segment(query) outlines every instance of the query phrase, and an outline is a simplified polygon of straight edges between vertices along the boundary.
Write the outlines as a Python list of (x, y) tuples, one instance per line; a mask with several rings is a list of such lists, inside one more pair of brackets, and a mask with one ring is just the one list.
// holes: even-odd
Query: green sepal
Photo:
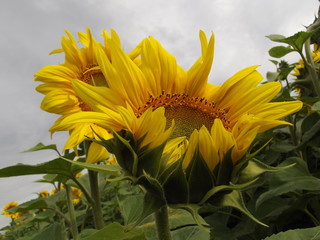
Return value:
[(164, 143), (156, 147), (151, 149), (147, 149), (138, 154), (138, 160), (137, 175), (139, 176), (143, 174), (143, 170), (149, 174), (154, 177), (157, 177), (159, 173), (162, 160), (161, 158), (166, 142), (164, 142)]
[(246, 207), (242, 197), (241, 192), (237, 190), (234, 190), (229, 193), (222, 196), (222, 197), (218, 203), (218, 206), (223, 207), (231, 207), (236, 209), (240, 211), (246, 215), (251, 219), (259, 224), (263, 226), (267, 227), (269, 226), (265, 224), (260, 221), (253, 216)]
[(181, 209), (183, 209), (189, 212), (192, 216), (197, 225), (203, 230), (207, 232), (210, 232), (210, 228), (209, 230), (210, 225), (207, 224), (198, 213), (198, 212), (201, 207), (197, 204), (174, 204), (169, 206), (172, 208)]
[(136, 184), (138, 184), (142, 186), (146, 189), (146, 191), (152, 194), (157, 196), (158, 198), (163, 200), (164, 202), (165, 200), (164, 190), (163, 188), (159, 181), (155, 178), (154, 178), (144, 171), (143, 170), (143, 175), (138, 178), (136, 182)]
[(136, 143), (132, 133), (128, 132), (125, 132), (126, 136), (124, 138), (114, 131), (113, 134), (114, 138), (106, 140), (104, 139), (96, 133), (95, 134), (102, 140), (100, 141), (94, 139), (90, 139), (93, 141), (105, 147), (109, 152), (114, 154), (116, 157), (118, 164), (124, 169), (129, 172), (134, 176), (136, 176), (137, 172), (138, 162), (138, 158), (137, 154), (134, 149), (136, 145)]
[(189, 194), (188, 183), (182, 165), (182, 161), (180, 160), (169, 165), (162, 173), (159, 178), (159, 180), (161, 183), (164, 189), (166, 199), (168, 203), (187, 203), (189, 199)]
[(208, 167), (199, 150), (197, 149), (194, 154), (189, 165), (186, 170), (186, 174), (188, 183), (189, 191), (189, 202), (192, 203), (196, 203), (200, 201), (207, 192), (208, 191), (214, 186), (214, 177), (212, 173)]
[(242, 183), (245, 182), (251, 181), (251, 180), (256, 178), (260, 175), (267, 172), (276, 172), (284, 170), (291, 167), (295, 165), (296, 164), (291, 164), (286, 166), (280, 167), (273, 167), (263, 163), (262, 162), (258, 160), (253, 158), (248, 161), (246, 166), (239, 172), (239, 177), (238, 182)]
[[(209, 191), (207, 193), (200, 202), (199, 204), (201, 205), (204, 204), (209, 201), (210, 202), (214, 201), (214, 199), (211, 199), (215, 194), (223, 192), (225, 193), (229, 193), (232, 191), (241, 189), (245, 188), (249, 186), (258, 180), (259, 179), (257, 179), (252, 180), (252, 181), (241, 184), (237, 184), (233, 185), (234, 184), (226, 185), (221, 185), (214, 187)], [(219, 196), (217, 198), (221, 196), (221, 194), (219, 194)]]
[(216, 186), (221, 185), (226, 185), (230, 182), (233, 169), (233, 164), (231, 156), (232, 150), (232, 148), (230, 148), (226, 154), (225, 154), (223, 159), (217, 166), (214, 170), (214, 174), (216, 177)]

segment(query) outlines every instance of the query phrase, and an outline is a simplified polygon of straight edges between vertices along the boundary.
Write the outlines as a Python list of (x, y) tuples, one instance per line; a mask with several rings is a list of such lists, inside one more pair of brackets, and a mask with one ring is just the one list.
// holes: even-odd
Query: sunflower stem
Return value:
[(67, 197), (67, 203), (69, 212), (71, 228), (71, 232), (74, 240), (78, 240), (79, 238), (77, 226), (76, 220), (74, 207), (71, 196), (71, 190), (70, 186), (66, 184), (65, 186)]
[(98, 177), (98, 173), (90, 170), (88, 170), (89, 181), (90, 181), (91, 196), (93, 200), (92, 207), (93, 211), (93, 215), (95, 224), (96, 229), (100, 229), (104, 227), (104, 222), (103, 218), (101, 205), (99, 188)]
[(160, 240), (172, 240), (172, 239), (169, 226), (169, 220), (168, 209), (167, 205), (165, 205), (155, 212), (155, 221), (157, 230), (158, 238)]
[[(305, 61), (305, 65), (307, 69), (311, 76), (312, 83), (315, 91), (318, 97), (320, 97), (320, 85), (318, 76), (312, 55), (312, 53), (310, 47), (310, 38), (308, 38), (304, 44), (307, 61), (303, 60)], [(320, 24), (320, 20), (319, 15), (317, 19), (317, 20), (307, 28), (307, 32), (309, 32), (314, 31), (314, 30), (319, 28)]]

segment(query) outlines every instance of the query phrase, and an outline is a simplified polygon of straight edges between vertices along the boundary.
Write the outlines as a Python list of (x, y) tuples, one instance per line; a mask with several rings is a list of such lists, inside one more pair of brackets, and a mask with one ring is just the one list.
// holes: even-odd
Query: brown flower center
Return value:
[[(84, 82), (91, 85), (96, 86), (108, 86), (105, 78), (99, 67), (96, 66), (98, 65), (89, 65), (86, 69), (82, 74), (79, 79)], [(91, 107), (87, 104), (81, 99), (79, 97), (79, 107), (80, 107), (82, 111), (92, 111)]]
[(157, 97), (150, 96), (149, 100), (147, 101), (145, 105), (139, 108), (136, 114), (139, 118), (148, 108), (152, 108), (154, 110), (160, 107), (165, 107), (165, 115), (167, 119), (168, 128), (173, 119), (175, 122), (175, 128), (173, 133), (171, 137), (173, 138), (177, 137), (184, 136), (190, 137), (191, 133), (196, 129), (200, 129), (204, 125), (209, 131), (213, 125), (214, 119), (219, 118), (222, 122), (227, 130), (230, 130), (230, 122), (226, 119), (227, 110), (217, 108), (213, 102), (209, 102), (204, 98), (190, 97), (186, 94), (171, 94), (162, 92), (162, 94)]

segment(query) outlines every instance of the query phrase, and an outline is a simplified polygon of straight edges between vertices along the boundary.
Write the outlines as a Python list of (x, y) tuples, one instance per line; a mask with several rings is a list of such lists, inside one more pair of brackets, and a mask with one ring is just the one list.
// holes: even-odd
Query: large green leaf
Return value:
[(281, 164), (279, 166), (283, 166), (296, 163), (296, 165), (292, 167), (279, 172), (274, 173), (272, 178), (269, 184), (269, 189), (258, 197), (256, 204), (258, 206), (267, 200), (280, 195), (299, 190), (320, 191), (320, 179), (314, 177), (309, 173), (308, 168), (305, 162), (299, 158), (293, 157), (287, 159)]
[[(209, 232), (198, 226), (197, 225), (193, 217), (190, 212), (182, 209), (176, 209), (168, 208), (169, 219), (169, 223), (171, 232), (173, 239), (178, 239), (201, 240), (205, 240), (209, 239)], [(140, 225), (136, 228), (143, 230), (147, 239), (150, 240), (158, 240), (157, 235), (155, 223), (153, 216), (150, 216)], [(199, 216), (199, 220), (201, 224), (206, 224), (204, 220)]]
[(40, 209), (47, 208), (48, 206), (48, 204), (45, 198), (36, 198), (38, 199), (34, 199), (21, 204), (16, 207), (10, 209), (10, 212), (21, 212), (28, 211), (34, 209)]
[(64, 231), (62, 227), (59, 223), (55, 223), (51, 224), (45, 229), (31, 239), (32, 240), (44, 240), (42, 239), (51, 240), (64, 240)]
[(250, 159), (248, 162), (247, 166), (243, 168), (241, 172), (240, 171), (239, 182), (241, 182), (242, 183), (250, 181), (254, 179), (260, 175), (267, 172), (276, 172), (284, 170), (291, 167), (295, 165), (296, 164), (287, 165), (289, 166), (277, 167), (273, 167), (265, 164), (256, 159)]
[(118, 202), (119, 203), (120, 211), (124, 220), (124, 224), (127, 225), (131, 224), (138, 220), (138, 219), (141, 215), (143, 210), (143, 196), (141, 195), (134, 195), (132, 196), (128, 196)]
[(287, 240), (285, 239), (292, 240), (290, 239), (295, 240), (319, 240), (320, 238), (320, 226), (316, 227), (303, 229), (299, 229), (289, 230), (285, 232), (281, 232), (273, 235), (264, 239), (265, 240)]
[(277, 42), (284, 43), (286, 43), (293, 47), (293, 49), (297, 51), (302, 52), (303, 45), (309, 37), (310, 38), (315, 32), (316, 31), (310, 32), (305, 32), (301, 31), (289, 37), (285, 37), (281, 35), (275, 35), (275, 34), (267, 36), (270, 40)]
[(223, 195), (222, 199), (220, 200), (219, 205), (225, 207), (231, 207), (236, 209), (240, 211), (246, 215), (254, 221), (264, 226), (268, 226), (254, 217), (249, 211), (245, 205), (241, 194), (240, 191), (236, 190), (233, 190), (233, 191), (227, 194)]
[[(0, 169), (0, 177), (8, 177), (28, 175), (41, 174), (58, 174), (65, 177), (63, 180), (64, 181), (68, 180), (68, 178), (72, 178), (77, 173), (81, 170), (79, 167), (72, 167), (71, 163), (70, 163), (66, 161), (61, 158), (58, 158), (47, 162), (35, 165), (18, 164), (16, 165), (7, 167)], [(69, 158), (73, 158), (75, 154), (70, 154), (65, 157)]]
[(190, 227), (179, 229), (178, 230), (173, 232), (172, 234), (172, 238), (175, 240), (208, 240), (210, 234), (207, 232), (195, 226), (196, 227)]
[(140, 229), (133, 229), (129, 231), (128, 230), (127, 228), (123, 226), (119, 223), (116, 222), (114, 223), (109, 224), (100, 230), (87, 237), (86, 237), (81, 240), (146, 240), (146, 238), (144, 235), (143, 231)]
[(79, 167), (88, 169), (94, 171), (109, 174), (107, 175), (118, 176), (120, 175), (121, 167), (117, 164), (107, 165), (86, 163), (77, 161), (72, 161), (68, 159), (63, 159), (66, 161)]

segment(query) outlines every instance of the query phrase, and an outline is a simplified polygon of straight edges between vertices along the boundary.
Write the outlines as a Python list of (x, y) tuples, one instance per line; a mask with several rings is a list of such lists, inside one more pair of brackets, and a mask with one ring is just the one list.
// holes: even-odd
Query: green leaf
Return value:
[(274, 173), (272, 178), (270, 181), (268, 190), (259, 196), (256, 202), (256, 206), (258, 206), (267, 200), (287, 193), (292, 192), (299, 190), (320, 191), (320, 179), (314, 177), (309, 173), (308, 168), (305, 162), (301, 159), (292, 157), (287, 159), (281, 164), (279, 165), (280, 167), (296, 163), (296, 165), (285, 170)]
[[(0, 177), (6, 177), (21, 176), (25, 175), (44, 174), (58, 174), (67, 177), (63, 180), (66, 181), (80, 171), (80, 169), (78, 168), (72, 168), (71, 164), (61, 158), (57, 158), (57, 159), (43, 163), (35, 165), (31, 165), (19, 164), (12, 166), (7, 167), (0, 169)], [(68, 157), (74, 156), (74, 154), (69, 154)]]
[(318, 101), (312, 105), (311, 110), (317, 112), (319, 112), (320, 114), (320, 101)]
[(276, 42), (285, 43), (289, 44), (295, 51), (302, 52), (303, 45), (307, 39), (309, 39), (316, 31), (309, 32), (305, 32), (301, 31), (289, 37), (285, 37), (281, 35), (271, 35), (267, 36), (269, 39)]
[(100, 230), (87, 237), (86, 237), (81, 240), (146, 240), (146, 238), (144, 235), (143, 231), (140, 229), (133, 229), (129, 231), (128, 231), (126, 227), (123, 226), (119, 223), (116, 222), (114, 223), (109, 224)]
[(246, 207), (241, 194), (240, 191), (236, 190), (233, 190), (233, 191), (223, 196), (219, 203), (219, 206), (228, 207), (232, 207), (240, 211), (246, 215), (251, 219), (259, 224), (267, 227), (267, 225), (261, 222), (252, 215)]
[(274, 47), (269, 50), (269, 55), (276, 58), (280, 58), (294, 51), (295, 50), (290, 47), (278, 46)]
[(173, 232), (172, 234), (172, 238), (175, 240), (205, 240), (210, 238), (209, 234), (207, 231), (203, 231), (201, 228), (197, 227), (189, 227), (185, 228), (179, 229), (178, 230)]
[(209, 231), (208, 226), (209, 228), (209, 226), (198, 213), (200, 206), (195, 204), (174, 204), (176, 205), (171, 205), (169, 206), (178, 209), (183, 209), (189, 212), (193, 218), (193, 219), (200, 229), (204, 230), (203, 231), (208, 233)]
[(214, 187), (209, 191), (208, 191), (199, 204), (204, 204), (208, 201), (210, 201), (210, 197), (211, 198), (216, 194), (220, 192), (225, 192), (227, 193), (231, 191), (236, 190), (242, 189), (249, 186), (258, 180), (256, 179), (254, 179), (249, 182), (243, 183), (243, 184), (225, 185), (221, 185)]
[(272, 34), (267, 36), (266, 37), (273, 41), (278, 42), (284, 40), (282, 39), (286, 39), (286, 37), (282, 35), (276, 34)]
[(269, 82), (272, 82), (278, 80), (278, 78), (280, 74), (279, 72), (267, 72), (267, 75), (266, 75)]
[(38, 234), (31, 239), (34, 240), (44, 240), (42, 239), (51, 240), (64, 240), (64, 231), (62, 227), (59, 223), (54, 223), (52, 224), (51, 224), (46, 228)]
[(273, 167), (265, 164), (256, 159), (251, 159), (250, 161), (249, 159), (247, 166), (241, 170), (243, 171), (240, 172), (239, 181), (240, 182), (247, 182), (252, 180), (253, 179), (254, 179), (260, 175), (267, 172), (276, 172), (284, 170), (291, 167), (295, 165), (296, 164), (291, 164), (287, 166), (279, 167)]
[(76, 161), (74, 161), (67, 159), (64, 158), (64, 160), (72, 164), (79, 166), (79, 167), (87, 169), (98, 172), (105, 173), (112, 176), (118, 176), (120, 175), (121, 167), (117, 164), (107, 165), (95, 164), (87, 163)]
[(21, 204), (16, 207), (10, 209), (10, 212), (22, 212), (31, 210), (36, 209), (40, 209), (47, 208), (48, 206), (47, 202), (46, 202), (45, 198), (36, 198), (38, 199), (34, 199)]
[(47, 221), (55, 216), (57, 214), (53, 211), (49, 210), (46, 211), (37, 213), (31, 220), (30, 222), (40, 222)]
[(43, 150), (53, 150), (59, 153), (55, 144), (48, 145), (44, 145), (44, 144), (40, 142), (40, 143), (37, 144), (33, 147), (27, 150), (23, 151), (23, 153), (38, 151)]
[(313, 113), (304, 119), (303, 123), (302, 121), (301, 129), (303, 133), (301, 142), (298, 147), (302, 146), (307, 143), (315, 136), (317, 136), (320, 130), (320, 115), (317, 113)]
[[(182, 209), (168, 208), (169, 219), (169, 223), (171, 232), (173, 239), (190, 240), (196, 240), (209, 239), (209, 234), (207, 230), (208, 229), (204, 230), (197, 225), (193, 217), (189, 211)], [(145, 233), (146, 238), (152, 240), (157, 240), (157, 235), (155, 223), (153, 216), (150, 216), (140, 225), (135, 228), (140, 229)], [(198, 214), (200, 223), (205, 225), (206, 223)]]
[(141, 195), (135, 195), (133, 196), (128, 196), (123, 199), (124, 200), (118, 201), (120, 209), (120, 211), (124, 220), (124, 224), (127, 225), (131, 224), (137, 221), (140, 216), (141, 216), (143, 209), (143, 196)]
[(320, 227), (318, 226), (316, 227), (311, 228), (299, 229), (289, 230), (285, 232), (281, 232), (277, 234), (272, 235), (264, 239), (265, 240), (273, 240), (296, 239), (306, 239), (315, 240), (320, 239)]

